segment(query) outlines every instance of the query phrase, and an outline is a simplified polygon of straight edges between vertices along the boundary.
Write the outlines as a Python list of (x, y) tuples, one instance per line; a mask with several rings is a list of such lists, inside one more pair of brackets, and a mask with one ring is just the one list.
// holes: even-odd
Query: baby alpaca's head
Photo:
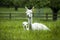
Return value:
[(23, 22), (23, 27), (25, 30), (29, 30), (28, 23), (29, 22)]
[(25, 26), (29, 24), (27, 22), (23, 22), (23, 26)]

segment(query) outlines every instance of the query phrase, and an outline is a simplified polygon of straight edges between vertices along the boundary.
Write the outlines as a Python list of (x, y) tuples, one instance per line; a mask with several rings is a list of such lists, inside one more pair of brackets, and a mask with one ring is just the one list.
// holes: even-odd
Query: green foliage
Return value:
[(60, 0), (50, 0), (50, 3), (51, 7), (56, 8), (60, 8)]
[[(2, 5), (6, 5), (7, 3), (8, 5), (12, 5), (13, 6), (13, 5), (18, 5), (24, 7), (24, 6), (29, 6), (32, 5), (35, 6), (35, 7), (40, 8), (40, 7), (43, 7), (50, 2), (48, 0), (1, 0), (2, 3), (6, 3)], [(11, 3), (13, 3), (11, 4)], [(12, 5), (12, 4), (14, 4)]]
[(0, 0), (0, 4), (1, 3), (4, 5), (13, 5), (11, 6), (15, 5), (19, 5), (21, 7), (29, 6), (32, 5), (37, 8), (50, 6), (53, 7), (57, 8), (55, 7), (60, 8), (60, 0)]
[[(45, 13), (43, 14), (49, 13), (47, 14), (52, 13), (52, 10), (50, 8), (44, 7), (45, 8), (36, 9), (37, 13)], [(48, 11), (47, 12), (47, 10), (48, 10)]]

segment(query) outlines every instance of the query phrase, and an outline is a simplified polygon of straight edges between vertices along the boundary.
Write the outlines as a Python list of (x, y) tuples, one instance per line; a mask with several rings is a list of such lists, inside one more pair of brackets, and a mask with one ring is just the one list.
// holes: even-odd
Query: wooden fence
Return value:
[[(11, 19), (9, 20), (14, 19), (27, 19), (26, 13), (0, 13), (0, 19)], [(40, 14), (36, 15), (36, 13), (33, 13), (33, 18), (45, 19), (48, 20), (48, 19), (52, 19), (53, 15), (52, 17), (52, 14), (47, 14), (49, 13), (42, 15), (38, 15)], [(60, 15), (57, 16), (59, 20), (60, 16)]]

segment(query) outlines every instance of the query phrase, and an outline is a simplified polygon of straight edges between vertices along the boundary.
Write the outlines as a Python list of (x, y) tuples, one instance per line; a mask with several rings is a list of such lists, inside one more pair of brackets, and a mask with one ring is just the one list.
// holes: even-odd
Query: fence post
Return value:
[(46, 13), (46, 22), (48, 19), (48, 13)]
[(9, 15), (9, 19), (11, 20), (11, 12)]

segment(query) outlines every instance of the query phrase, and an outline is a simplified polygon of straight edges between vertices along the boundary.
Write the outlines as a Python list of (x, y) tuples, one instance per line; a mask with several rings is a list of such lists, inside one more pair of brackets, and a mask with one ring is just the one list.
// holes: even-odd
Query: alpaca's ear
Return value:
[(33, 8), (31, 9), (34, 9), (34, 5)]
[(25, 5), (25, 9), (28, 10), (28, 9)]
[(34, 11), (34, 5), (32, 8), (32, 11)]

